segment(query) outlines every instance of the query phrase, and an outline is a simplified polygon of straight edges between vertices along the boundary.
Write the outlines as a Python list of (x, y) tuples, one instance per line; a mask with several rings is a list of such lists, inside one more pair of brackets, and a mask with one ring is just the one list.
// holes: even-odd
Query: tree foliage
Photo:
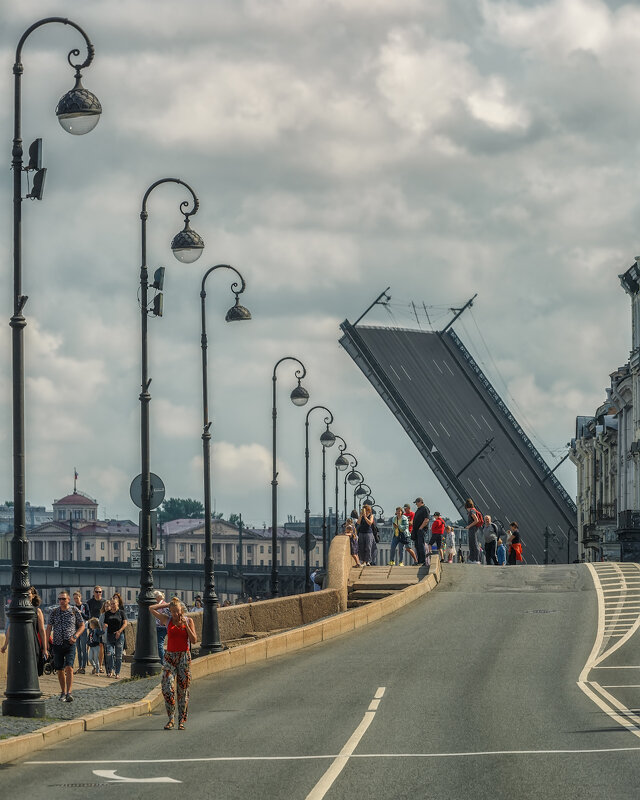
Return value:
[(200, 501), (189, 498), (185, 499), (181, 498), (168, 498), (163, 502), (158, 511), (158, 519), (162, 523), (177, 519), (195, 519), (204, 518), (204, 506)]

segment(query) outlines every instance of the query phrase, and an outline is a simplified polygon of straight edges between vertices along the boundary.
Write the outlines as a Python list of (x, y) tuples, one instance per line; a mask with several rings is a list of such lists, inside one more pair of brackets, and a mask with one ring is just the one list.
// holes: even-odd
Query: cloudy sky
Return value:
[[(0, 33), (0, 140), (6, 144), (0, 203), (3, 262), (0, 283), (6, 322), (0, 337), (0, 501), (12, 498), (10, 328), (12, 306), (11, 219), (12, 68), (17, 40), (30, 24), (43, 16), (70, 16), (89, 33), (97, 52), (83, 83), (99, 97), (105, 110), (97, 128), (84, 138), (66, 135), (53, 115), (58, 98), (73, 85), (65, 54), (83, 42), (73, 29), (51, 24), (33, 33), (23, 50), (24, 145), (41, 135), (47, 176), (44, 201), (23, 203), (26, 340), (27, 499), (47, 506), (72, 489), (74, 466), (80, 475), (78, 488), (99, 499), (101, 516), (137, 518), (127, 490), (139, 467), (139, 212), (143, 193), (158, 177), (177, 176), (192, 184), (202, 204), (191, 224), (206, 239), (205, 253), (195, 265), (179, 265), (168, 244), (182, 225), (177, 206), (188, 197), (178, 186), (161, 186), (149, 200), (148, 265), (167, 267), (163, 319), (150, 318), (152, 469), (164, 479), (168, 496), (202, 498), (199, 284), (206, 267), (222, 262), (235, 265), (245, 274), (252, 322), (227, 325), (223, 317), (232, 300), (227, 276), (218, 271), (208, 281), (208, 322), (216, 510), (241, 512), (252, 525), (270, 521), (271, 371), (280, 357), (293, 354), (305, 361), (312, 400), (333, 409), (335, 426), (357, 457), (379, 503), (387, 510), (420, 494), (445, 513), (455, 512), (401, 428), (337, 342), (342, 319), (354, 320), (385, 286), (391, 285), (392, 312), (376, 307), (369, 321), (411, 326), (410, 300), (426, 304), (436, 322), (477, 292), (474, 310), (457, 330), (552, 465), (564, 454), (578, 414), (590, 414), (603, 399), (609, 372), (627, 360), (631, 337), (629, 303), (616, 278), (639, 251), (640, 7), (611, 0), (524, 1), (454, 0), (97, 0), (90, 3), (33, 1), (2, 5)], [(284, 364), (279, 373), (280, 517), (304, 514), (304, 412), (288, 403), (294, 372)], [(312, 511), (320, 510), (319, 446), (312, 454)], [(575, 469), (567, 462), (558, 473), (570, 492), (575, 494)]]

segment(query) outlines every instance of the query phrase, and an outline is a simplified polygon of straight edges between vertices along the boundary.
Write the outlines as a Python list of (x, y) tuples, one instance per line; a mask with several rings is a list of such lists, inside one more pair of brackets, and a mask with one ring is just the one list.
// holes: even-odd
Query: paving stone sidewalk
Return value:
[[(130, 664), (123, 663), (121, 678), (118, 682), (100, 675), (75, 675), (72, 692), (74, 699), (72, 703), (60, 702), (58, 698), (60, 691), (57, 675), (45, 676), (40, 677), (40, 687), (45, 699), (45, 718), (40, 719), (0, 716), (0, 739), (25, 734), (54, 723), (79, 717), (126, 703), (141, 700), (154, 688), (159, 685), (160, 676), (130, 680)], [(3, 679), (0, 683), (0, 694), (3, 700), (6, 684)]]

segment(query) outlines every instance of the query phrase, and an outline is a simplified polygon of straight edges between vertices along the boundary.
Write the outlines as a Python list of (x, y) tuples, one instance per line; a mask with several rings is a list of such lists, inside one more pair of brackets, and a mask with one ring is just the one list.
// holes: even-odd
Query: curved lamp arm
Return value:
[(42, 26), (49, 23), (58, 23), (70, 26), (74, 28), (82, 35), (85, 40), (87, 48), (87, 58), (82, 64), (74, 64), (71, 60), (72, 56), (76, 57), (80, 55), (80, 51), (74, 48), (69, 53), (67, 57), (69, 64), (78, 71), (89, 66), (93, 60), (95, 52), (94, 47), (85, 31), (78, 25), (67, 18), (59, 17), (50, 17), (38, 21), (30, 26), (23, 34), (18, 43), (16, 50), (16, 61), (14, 67), (14, 75), (22, 71), (21, 57), (22, 53), (22, 49), (26, 40), (33, 31)]

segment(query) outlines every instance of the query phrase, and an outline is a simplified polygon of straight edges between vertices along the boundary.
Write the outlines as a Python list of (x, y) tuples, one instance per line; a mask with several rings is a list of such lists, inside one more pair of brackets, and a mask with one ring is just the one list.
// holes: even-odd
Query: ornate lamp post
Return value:
[[(184, 228), (172, 239), (171, 248), (175, 257), (183, 263), (192, 263), (201, 256), (204, 246), (202, 238), (190, 228), (189, 217), (196, 213), (199, 207), (199, 202), (192, 188), (179, 178), (163, 178), (153, 183), (144, 194), (140, 215), (141, 223), (141, 258), (140, 281), (141, 331), (141, 392), (139, 396), (141, 407), (141, 519), (140, 542), (140, 589), (138, 601), (139, 609), (137, 624), (135, 654), (130, 674), (135, 677), (152, 675), (160, 672), (161, 666), (157, 651), (157, 638), (153, 619), (148, 609), (156, 601), (153, 591), (153, 557), (151, 527), (151, 502), (149, 408), (151, 397), (149, 390), (151, 380), (148, 376), (147, 322), (149, 313), (160, 315), (162, 310), (154, 303), (153, 310), (148, 307), (148, 271), (146, 261), (146, 225), (148, 217), (147, 202), (152, 191), (158, 186), (165, 183), (175, 183), (185, 187), (191, 194), (194, 206), (188, 212), (189, 202), (183, 201), (179, 208), (184, 217)], [(154, 281), (153, 287), (161, 290), (163, 282), (163, 272)]]
[(320, 409), (328, 413), (324, 420), (326, 427), (320, 438), (323, 449), (323, 553), (326, 549), (326, 507), (325, 484), (326, 477), (325, 470), (325, 448), (334, 444), (336, 436), (330, 431), (329, 426), (334, 421), (332, 412), (324, 406), (319, 405), (313, 407), (307, 412), (305, 422), (305, 592), (312, 591), (310, 575), (310, 532), (309, 467), (309, 416), (315, 410)]
[(336, 435), (336, 439), (339, 439), (342, 444), (337, 445), (340, 453), (334, 463), (335, 471), (335, 519), (334, 536), (338, 534), (339, 526), (338, 520), (339, 494), (339, 471), (345, 471), (349, 466), (349, 461), (345, 454), (346, 448), (347, 446), (345, 440), (340, 436)]
[[(351, 470), (345, 474), (344, 487), (344, 510), (345, 522), (347, 518), (347, 491), (346, 493), (347, 482), (351, 486), (355, 486), (363, 480), (362, 474), (354, 468), (358, 465), (357, 457), (352, 456), (354, 463)], [(355, 499), (354, 501), (354, 507), (355, 505)]]
[(211, 495), (211, 462), (210, 451), (211, 437), (208, 407), (207, 344), (205, 301), (206, 297), (205, 283), (208, 276), (217, 269), (227, 269), (233, 271), (239, 278), (240, 284), (234, 281), (231, 285), (231, 290), (235, 295), (235, 305), (229, 309), (225, 318), (227, 322), (247, 320), (251, 319), (251, 313), (239, 303), (239, 296), (246, 288), (244, 279), (238, 270), (231, 266), (221, 264), (209, 268), (203, 276), (201, 290), (201, 338), (202, 360), (203, 412), (203, 431), (202, 436), (203, 448), (204, 496), (205, 530), (205, 545), (203, 615), (201, 654), (208, 654), (222, 651), (224, 647), (220, 640), (217, 608), (218, 600), (215, 590), (212, 544)]
[(354, 508), (358, 509), (358, 505), (356, 505), (358, 498), (362, 498), (371, 493), (371, 489), (367, 484), (362, 481), (354, 490)]
[(14, 529), (11, 547), (12, 568), (10, 620), (11, 628), (11, 642), (8, 658), (6, 697), (2, 705), (2, 715), (29, 717), (43, 717), (46, 712), (39, 685), (33, 638), (34, 611), (29, 596), (28, 542), (26, 536), (24, 422), (24, 350), (23, 333), (26, 323), (23, 310), (28, 298), (22, 292), (22, 172), (34, 170), (33, 190), (27, 197), (41, 200), (46, 171), (41, 165), (41, 139), (36, 139), (29, 149), (30, 163), (24, 168), (21, 123), (21, 81), (23, 72), (22, 49), (29, 35), (38, 28), (49, 23), (58, 23), (71, 26), (83, 36), (87, 49), (87, 58), (81, 63), (73, 63), (71, 59), (80, 56), (80, 49), (72, 49), (68, 55), (69, 64), (75, 69), (75, 86), (61, 98), (56, 109), (59, 123), (69, 133), (81, 135), (93, 129), (99, 120), (102, 109), (99, 100), (81, 85), (81, 70), (90, 65), (94, 56), (94, 48), (86, 33), (75, 23), (63, 17), (50, 17), (37, 21), (24, 32), (17, 46), (14, 67), (14, 134), (12, 152), (13, 186), (13, 229), (14, 305), (10, 325), (12, 332), (12, 345)]
[(288, 356), (280, 359), (274, 366), (272, 377), (272, 506), (272, 558), (271, 591), (272, 597), (279, 596), (279, 590), (277, 548), (277, 480), (276, 445), (277, 421), (277, 407), (276, 403), (277, 395), (277, 368), (283, 362), (289, 360), (295, 362), (301, 367), (294, 372), (298, 382), (291, 393), (290, 398), (293, 404), (300, 407), (305, 405), (309, 399), (309, 392), (301, 385), (301, 381), (306, 375), (306, 369), (303, 363), (295, 357)]

